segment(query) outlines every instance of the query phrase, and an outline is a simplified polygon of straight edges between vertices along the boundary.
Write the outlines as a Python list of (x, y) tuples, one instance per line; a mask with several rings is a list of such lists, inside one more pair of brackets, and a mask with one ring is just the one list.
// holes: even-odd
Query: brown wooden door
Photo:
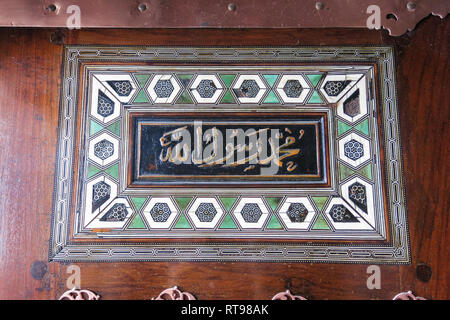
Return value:
[(92, 290), (106, 299), (148, 299), (156, 296), (164, 289), (175, 285), (193, 294), (199, 299), (270, 299), (277, 293), (288, 289), (309, 299), (390, 299), (402, 291), (413, 290), (416, 294), (429, 299), (448, 299), (448, 251), (445, 245), (448, 239), (447, 153), (448, 145), (448, 47), (449, 21), (431, 17), (419, 24), (416, 30), (397, 38), (389, 37), (385, 31), (373, 31), (358, 29), (259, 29), (247, 30), (233, 29), (215, 30), (201, 29), (179, 30), (160, 29), (144, 30), (110, 30), (90, 29), (75, 31), (44, 29), (19, 29), (3, 28), (0, 32), (0, 299), (57, 299), (66, 289), (67, 265), (48, 261), (48, 256), (61, 80), (62, 44), (151, 45), (222, 46), (367, 45), (393, 45), (396, 53), (397, 84), (412, 259), (411, 265), (381, 265), (381, 289), (369, 290), (366, 285), (368, 265), (358, 264), (224, 262), (159, 262), (75, 263), (81, 268), (81, 287)]

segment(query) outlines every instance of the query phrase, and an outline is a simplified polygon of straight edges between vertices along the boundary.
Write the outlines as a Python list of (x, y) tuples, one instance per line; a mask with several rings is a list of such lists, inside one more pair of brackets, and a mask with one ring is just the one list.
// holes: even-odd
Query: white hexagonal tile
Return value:
[(218, 79), (216, 75), (198, 75), (193, 82), (190, 89), (195, 99), (198, 103), (215, 103), (218, 99), (223, 91), (223, 87), (221, 83)]
[(209, 228), (207, 229), (215, 228), (224, 214), (225, 213), (218, 201), (214, 198), (196, 198), (188, 210), (187, 213), (190, 218), (193, 222), (196, 228), (198, 229)]
[(89, 155), (88, 153), (89, 159), (94, 161), (98, 164), (104, 166), (109, 164), (118, 159), (119, 153), (119, 141), (110, 134), (105, 132), (94, 138), (89, 142)]
[[(337, 104), (337, 114), (341, 117), (353, 123), (360, 119), (368, 113), (367, 98), (366, 77), (363, 77), (358, 83), (344, 94)], [(354, 107), (357, 106), (357, 108)]]
[[(340, 100), (347, 92), (364, 74), (357, 73), (355, 74), (328, 74), (323, 81), (320, 87), (320, 90), (330, 103), (334, 103)], [(348, 81), (348, 84), (344, 85), (344, 81)], [(336, 95), (332, 94), (336, 91)], [(330, 92), (330, 95), (327, 93)]]
[(177, 215), (178, 211), (171, 198), (167, 197), (152, 197), (146, 206), (144, 207), (143, 212), (144, 217), (149, 225), (150, 229), (169, 229)]
[(375, 226), (375, 214), (374, 201), (373, 188), (371, 184), (360, 178), (356, 177), (345, 183), (340, 186), (342, 196), (352, 208), (356, 211), (363, 217), (373, 226)]
[(115, 74), (108, 73), (106, 74), (94, 74), (94, 75), (119, 101), (123, 103), (128, 103), (131, 99), (137, 89), (137, 86), (132, 77), (128, 74), (119, 74), (121, 73)]
[(175, 76), (171, 74), (156, 74), (152, 79), (147, 89), (148, 92), (154, 103), (172, 103), (179, 92), (180, 92), (181, 88), (177, 81)]
[(341, 198), (336, 197), (331, 199), (325, 210), (326, 217), (336, 230), (374, 230), (370, 224)]
[(107, 228), (120, 229), (124, 227), (127, 221), (131, 216), (134, 212), (127, 199), (125, 198), (116, 198), (103, 210), (96, 217), (93, 221), (87, 225), (87, 228), (93, 229), (94, 228)]
[(279, 214), (288, 230), (304, 230), (308, 229), (311, 224), (316, 213), (313, 206), (307, 197), (287, 197), (285, 201), (281, 207), (280, 206)]
[[(240, 103), (259, 103), (261, 99), (267, 90), (265, 83), (262, 80), (259, 75), (240, 75), (233, 86), (233, 90), (238, 99)], [(248, 90), (245, 92), (241, 91), (241, 86), (243, 86), (242, 90), (243, 89)], [(245, 94), (250, 95), (245, 97)], [(252, 91), (249, 93), (247, 92)]]
[(92, 80), (92, 84), (90, 110), (90, 114), (98, 120), (103, 123), (107, 123), (119, 117), (121, 113), (121, 104), (119, 100), (108, 90), (94, 77)]
[[(304, 103), (305, 99), (310, 91), (311, 90), (308, 83), (302, 75), (294, 75), (291, 74), (287, 75), (283, 75), (277, 85), (276, 89), (278, 93), (282, 99), (284, 103)], [(296, 86), (300, 85), (301, 89), (297, 97), (288, 96), (285, 90), (292, 84)]]
[(269, 211), (261, 198), (256, 197), (254, 198), (241, 198), (236, 206), (232, 212), (233, 215), (243, 229), (259, 229), (263, 226), (269, 215)]
[(102, 211), (117, 197), (117, 191), (118, 187), (116, 183), (105, 176), (100, 176), (86, 184), (86, 191), (85, 206), (83, 218), (84, 224), (82, 225), (86, 226)]
[(371, 158), (370, 142), (364, 138), (357, 134), (352, 132), (339, 140), (339, 158), (354, 167), (358, 166)]

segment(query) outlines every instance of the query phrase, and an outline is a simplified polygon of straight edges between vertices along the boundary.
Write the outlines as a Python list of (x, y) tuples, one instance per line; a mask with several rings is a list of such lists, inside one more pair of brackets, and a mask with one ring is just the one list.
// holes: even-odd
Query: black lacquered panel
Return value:
[(162, 117), (146, 116), (136, 117), (133, 122), (134, 144), (134, 166), (133, 175), (135, 183), (148, 184), (193, 184), (198, 185), (215, 183), (228, 184), (249, 184), (260, 183), (273, 185), (282, 183), (299, 184), (326, 183), (326, 167), (324, 129), (324, 115), (299, 114), (295, 115), (268, 117), (241, 115), (218, 117), (205, 116), (187, 117)]

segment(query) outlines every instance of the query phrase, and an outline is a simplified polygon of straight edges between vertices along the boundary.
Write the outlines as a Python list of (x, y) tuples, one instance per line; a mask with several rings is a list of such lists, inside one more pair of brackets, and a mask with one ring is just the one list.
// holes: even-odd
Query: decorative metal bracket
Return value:
[(174, 286), (174, 287), (166, 289), (159, 294), (156, 298), (152, 298), (152, 300), (197, 300), (193, 295), (187, 292), (181, 292), (177, 286)]
[[(164, 290), (155, 298), (150, 299), (152, 300), (197, 300), (195, 296), (188, 292), (183, 292), (176, 286)], [(100, 300), (100, 296), (91, 291), (86, 289), (82, 290), (73, 288), (73, 289), (66, 291), (58, 300)], [(277, 293), (271, 300), (308, 300), (302, 296), (298, 295), (293, 295), (289, 290), (285, 290), (287, 291)], [(419, 296), (415, 296), (410, 290), (406, 292), (402, 292), (396, 295), (392, 300), (428, 300), (424, 298)]]
[(308, 300), (302, 296), (297, 295), (293, 295), (290, 291), (291, 290), (286, 290), (285, 292), (281, 292), (276, 294), (272, 299), (273, 300)]
[(69, 290), (62, 294), (59, 300), (100, 300), (100, 296), (89, 290), (83, 289), (85, 290), (78, 289), (72, 288), (74, 289)]
[[(339, 0), (326, 0), (322, 1), (310, 0), (299, 1), (295, 0), (285, 0), (281, 2), (266, 0), (220, 0), (211, 5), (211, 1), (207, 0), (190, 1), (180, 0), (163, 1), (109, 0), (90, 1), (86, 0), (45, 0), (41, 1), (27, 0), (2, 0), (0, 4), (0, 26), (92, 28), (102, 27), (119, 28), (284, 28), (330, 28), (335, 27), (366, 28), (373, 13), (379, 14), (379, 26), (389, 30), (390, 35), (398, 36), (414, 28), (419, 21), (431, 14), (443, 18), (449, 13), (449, 2), (438, 0), (418, 0), (414, 1), (402, 0), (349, 0), (344, 3)], [(98, 19), (100, 14), (103, 19)]]
[(413, 291), (410, 291), (406, 292), (402, 292), (396, 295), (393, 299), (394, 300), (428, 300), (424, 298), (419, 296), (415, 296), (412, 292)]

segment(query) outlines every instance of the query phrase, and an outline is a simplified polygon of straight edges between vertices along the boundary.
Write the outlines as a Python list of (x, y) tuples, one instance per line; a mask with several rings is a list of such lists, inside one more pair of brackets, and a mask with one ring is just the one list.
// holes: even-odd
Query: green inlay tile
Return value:
[(104, 127), (96, 122), (92, 120), (90, 122), (90, 135), (93, 135), (102, 130), (103, 130)]
[(328, 198), (329, 197), (312, 197), (312, 199), (315, 203), (317, 207), (320, 211), (322, 210)]
[(131, 197), (131, 199), (137, 210), (140, 211), (140, 210), (142, 206), (146, 200), (148, 198), (144, 197)]
[(307, 76), (309, 80), (310, 80), (314, 87), (316, 87), (316, 86), (319, 82), (322, 77), (322, 74), (308, 74)]
[(312, 230), (331, 230), (331, 229), (326, 221), (323, 217), (322, 215), (319, 215), (312, 228)]
[(108, 126), (106, 129), (119, 136), (120, 136), (120, 121), (118, 121)]
[(235, 103), (235, 100), (232, 95), (230, 91), (228, 89), (227, 91), (221, 100), (220, 104), (221, 103), (226, 104)]
[(94, 166), (90, 164), (89, 164), (87, 172), (87, 178), (89, 178), (95, 175), (96, 174), (101, 171), (101, 170)]
[(146, 95), (144, 89), (141, 89), (139, 93), (136, 97), (133, 102), (136, 103), (148, 103), (149, 101), (149, 100)]
[(341, 135), (351, 129), (351, 126), (350, 126), (343, 122), (338, 120), (338, 135)]
[(185, 209), (191, 200), (193, 198), (189, 197), (177, 197), (175, 199), (181, 209), (181, 210), (185, 210)]
[(237, 198), (238, 197), (221, 197), (220, 199), (224, 205), (227, 210), (228, 211), (229, 211), (235, 202)]
[(228, 88), (231, 84), (236, 76), (237, 75), (230, 75), (224, 74), (220, 74), (220, 76), (222, 80)]
[(237, 229), (237, 227), (235, 223), (229, 214), (227, 214), (225, 218), (219, 228), (220, 229)]
[(187, 90), (184, 90), (182, 94), (178, 99), (176, 103), (179, 104), (193, 104), (193, 101)]
[(193, 74), (182, 74), (178, 75), (178, 77), (182, 83), (185, 88), (187, 88), (188, 85), (190, 81), (193, 76)]
[(275, 214), (272, 214), (272, 216), (270, 220), (268, 225), (267, 225), (266, 229), (284, 229), (280, 223), (278, 219)]
[(367, 178), (371, 180), (372, 178), (372, 166), (369, 162), (369, 164), (362, 168), (357, 171), (358, 173), (359, 174), (366, 177)]
[(140, 215), (138, 213), (133, 219), (131, 223), (130, 224), (127, 229), (147, 229), (147, 228)]
[(105, 170), (106, 173), (110, 175), (116, 179), (118, 179), (119, 173), (119, 167), (117, 163), (116, 165), (112, 166)]
[(176, 229), (192, 229), (192, 228), (189, 222), (185, 216), (184, 214), (181, 214), (179, 219), (178, 220), (176, 224), (173, 228)]
[(354, 127), (354, 128), (368, 136), (369, 136), (369, 122), (368, 118), (362, 122)]
[(147, 81), (150, 77), (152, 75), (148, 74), (134, 74), (135, 77), (138, 81), (141, 88), (144, 88)]
[(274, 211), (282, 199), (282, 197), (267, 197), (265, 198), (268, 203), (272, 209)]
[(323, 101), (320, 96), (316, 90), (314, 90), (312, 96), (311, 94), (311, 98), (309, 99), (308, 103), (312, 104), (316, 104), (323, 103)]
[(339, 166), (340, 180), (343, 180), (349, 176), (355, 173), (355, 171), (341, 164)]
[(276, 81), (278, 77), (279, 76), (275, 74), (275, 75), (270, 74), (268, 75), (264, 75), (264, 77), (270, 86), (270, 87), (274, 87), (273, 86)]
[(271, 90), (267, 96), (263, 103), (279, 103), (279, 101), (274, 92)]

